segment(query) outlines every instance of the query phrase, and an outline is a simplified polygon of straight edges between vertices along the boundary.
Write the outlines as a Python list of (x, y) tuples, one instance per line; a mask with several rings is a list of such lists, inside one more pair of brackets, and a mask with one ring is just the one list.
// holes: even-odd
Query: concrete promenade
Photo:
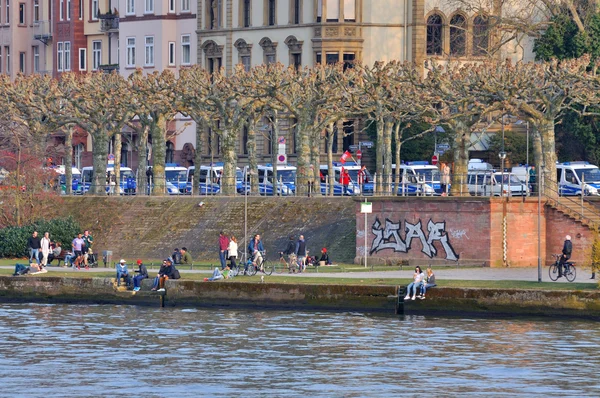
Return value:
[[(538, 267), (518, 268), (459, 268), (442, 267), (433, 269), (438, 280), (491, 280), (538, 281)], [(412, 268), (404, 270), (386, 271), (342, 272), (316, 272), (311, 267), (308, 272), (300, 274), (292, 274), (284, 273), (275, 275), (290, 277), (342, 278), (354, 278), (359, 279), (363, 278), (390, 279), (411, 279), (414, 272)], [(48, 267), (49, 272), (64, 272), (71, 273), (75, 276), (80, 274), (84, 275), (89, 272), (115, 272), (115, 268), (94, 268), (90, 271), (82, 270), (74, 270), (70, 268)], [(597, 283), (597, 280), (590, 280), (591, 272), (589, 268), (583, 269), (577, 266), (577, 276), (575, 282), (580, 283)], [(180, 274), (193, 273), (209, 274), (213, 271), (205, 270), (190, 270), (180, 266)], [(551, 282), (548, 275), (549, 266), (543, 266), (542, 271), (542, 282)], [(157, 272), (157, 268), (149, 269), (149, 274), (153, 276)], [(555, 283), (568, 283), (565, 278), (561, 278)], [(15, 269), (11, 266), (0, 266), (4, 269)]]

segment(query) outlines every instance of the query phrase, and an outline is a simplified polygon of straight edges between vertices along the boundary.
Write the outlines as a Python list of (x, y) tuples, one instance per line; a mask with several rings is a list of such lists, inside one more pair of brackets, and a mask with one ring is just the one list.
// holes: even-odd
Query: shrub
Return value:
[(11, 258), (28, 256), (27, 245), (27, 240), (34, 231), (38, 231), (40, 238), (45, 232), (49, 232), (51, 240), (55, 242), (60, 242), (66, 248), (70, 247), (70, 243), (76, 234), (82, 232), (78, 223), (71, 217), (59, 218), (47, 220), (41, 220), (37, 221), (32, 224), (21, 227), (7, 227), (0, 230), (0, 257), (9, 257)]

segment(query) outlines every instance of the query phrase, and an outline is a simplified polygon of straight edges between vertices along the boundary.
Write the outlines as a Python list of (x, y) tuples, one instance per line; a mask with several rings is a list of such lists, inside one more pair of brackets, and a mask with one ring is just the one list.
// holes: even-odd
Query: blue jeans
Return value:
[[(410, 283), (407, 287), (407, 291), (406, 295), (410, 296), (415, 295), (416, 295), (417, 290), (423, 285), (422, 281), (417, 283), (414, 282)], [(411, 288), (412, 290), (412, 295), (411, 292)]]
[(31, 260), (35, 259), (35, 261), (38, 265), (40, 263), (39, 260), (39, 249), (36, 249), (30, 248), (30, 254), (29, 261), (30, 263), (34, 262)]
[(75, 259), (75, 255), (65, 255), (65, 261), (64, 259), (65, 265), (69, 265), (72, 266), (73, 259)]
[(213, 276), (210, 278), (208, 278), (209, 281), (213, 281), (222, 279), (224, 278), (222, 274), (221, 273), (218, 268), (215, 268), (214, 273), (213, 271)]
[(225, 269), (226, 265), (226, 251), (220, 250), (219, 254), (220, 258), (221, 268), (222, 270)]
[(434, 283), (430, 284), (430, 283), (426, 284), (422, 284), (420, 288), (420, 291), (421, 295), (425, 295), (427, 289), (432, 288), (436, 286), (438, 286)]
[(129, 274), (127, 273), (122, 273), (118, 271), (117, 272), (117, 286), (120, 286), (120, 282), (122, 277), (125, 281), (127, 287), (128, 286), (131, 284), (131, 279)]
[(141, 286), (141, 282), (144, 278), (145, 280), (145, 276), (141, 275), (137, 275), (133, 277), (133, 285), (135, 289), (135, 287), (139, 287)]

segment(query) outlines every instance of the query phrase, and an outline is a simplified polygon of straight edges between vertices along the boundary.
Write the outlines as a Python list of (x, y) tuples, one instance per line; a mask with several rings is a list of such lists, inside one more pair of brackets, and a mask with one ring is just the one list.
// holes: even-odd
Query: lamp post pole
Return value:
[(538, 282), (542, 282), (542, 267), (541, 246), (541, 190), (540, 184), (544, 177), (544, 171), (546, 165), (542, 164), (539, 171), (540, 179), (537, 183), (538, 183)]
[(503, 113), (501, 121), (502, 125), (502, 149), (500, 153), (499, 152), (499, 156), (501, 160), (501, 190), (500, 192), (501, 198), (504, 194), (504, 166), (505, 166), (504, 162), (506, 157), (505, 146), (505, 139), (504, 118), (504, 113)]

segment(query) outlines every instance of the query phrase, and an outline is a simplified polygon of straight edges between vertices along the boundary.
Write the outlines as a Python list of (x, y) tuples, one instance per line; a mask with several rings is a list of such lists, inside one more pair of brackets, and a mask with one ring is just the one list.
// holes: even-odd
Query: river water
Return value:
[(318, 397), (378, 397), (406, 395), (445, 396), (598, 396), (600, 392), (599, 324), (591, 321), (546, 319), (482, 319), (411, 316), (403, 318), (351, 313), (158, 308), (100, 305), (0, 304), (0, 396), (75, 397), (109, 396), (178, 397), (214, 396), (223, 397)]

